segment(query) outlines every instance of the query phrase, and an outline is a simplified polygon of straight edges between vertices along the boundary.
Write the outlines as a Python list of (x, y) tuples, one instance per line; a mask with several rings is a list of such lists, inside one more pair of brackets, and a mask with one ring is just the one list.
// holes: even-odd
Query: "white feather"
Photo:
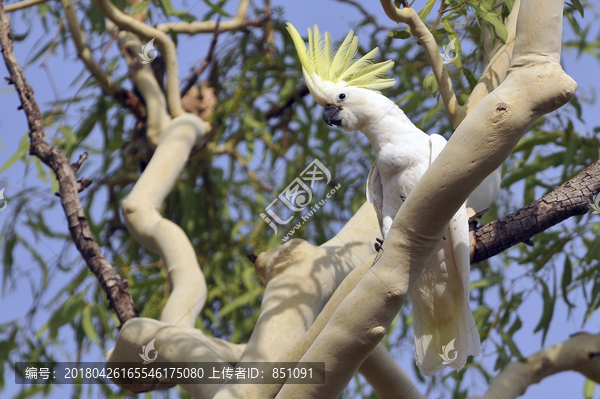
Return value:
[[(413, 306), (416, 361), (423, 373), (430, 376), (446, 367), (458, 369), (463, 367), (469, 355), (477, 356), (481, 352), (479, 337), (469, 304), (470, 264), (468, 219), (464, 204), (450, 221), (445, 237), (438, 246), (433, 256), (425, 266), (423, 274), (409, 295)], [(392, 222), (403, 202), (402, 197), (407, 197), (418, 181), (445, 146), (446, 140), (440, 135), (429, 136), (417, 128), (392, 101), (381, 95), (368, 90), (353, 88), (343, 88), (348, 100), (340, 102), (342, 122), (342, 127), (347, 130), (359, 128), (369, 139), (375, 151), (376, 161), (371, 169), (367, 183), (367, 199), (374, 205), (384, 239), (390, 230)], [(442, 356), (445, 348), (452, 341), (456, 352), (450, 352), (452, 361), (447, 363)]]
[[(384, 240), (390, 230), (393, 221), (403, 202), (445, 145), (445, 139), (437, 135), (429, 136), (416, 127), (396, 104), (376, 91), (391, 86), (394, 80), (379, 77), (392, 66), (391, 61), (370, 66), (370, 61), (376, 51), (371, 52), (361, 61), (354, 61), (358, 42), (351, 31), (335, 55), (327, 54), (330, 44), (320, 38), (316, 26), (314, 33), (309, 32), (309, 49), (308, 53), (298, 32), (288, 23), (288, 28), (298, 51), (307, 85), (316, 101), (323, 107), (334, 105), (339, 109), (335, 123), (341, 122), (341, 127), (347, 131), (359, 130), (367, 136), (375, 152), (376, 160), (369, 174), (367, 185), (367, 198), (374, 205)], [(425, 266), (422, 276), (409, 294), (413, 305), (415, 341), (417, 364), (426, 375), (432, 375), (446, 366), (458, 369), (463, 367), (468, 355), (478, 355), (480, 351), (479, 337), (469, 305), (470, 266), (469, 261), (469, 236), (466, 209), (464, 204), (449, 223), (448, 230), (433, 256)], [(442, 357), (452, 346), (456, 351), (456, 357), (450, 363)], [(355, 85), (340, 79), (344, 72), (357, 78)]]

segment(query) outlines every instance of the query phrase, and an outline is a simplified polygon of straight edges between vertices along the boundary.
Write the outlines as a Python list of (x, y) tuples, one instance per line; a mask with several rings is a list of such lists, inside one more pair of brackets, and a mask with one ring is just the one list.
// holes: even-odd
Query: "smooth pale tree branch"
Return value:
[[(146, 121), (146, 135), (150, 144), (156, 148), (161, 135), (171, 118), (167, 111), (167, 103), (162, 90), (149, 64), (142, 64), (138, 55), (142, 52), (142, 43), (137, 36), (130, 32), (124, 31), (120, 31), (117, 35), (117, 39), (121, 45), (125, 48), (130, 56), (128, 63), (133, 75), (133, 81), (141, 95), (146, 105), (148, 111)], [(107, 31), (114, 33), (117, 29), (115, 25), (110, 20), (106, 22)]]
[(10, 83), (14, 84), (21, 101), (21, 105), (27, 116), (30, 142), (30, 154), (37, 156), (41, 161), (53, 170), (59, 183), (60, 200), (66, 216), (70, 233), (75, 244), (90, 269), (95, 275), (106, 294), (122, 325), (130, 319), (137, 316), (132, 299), (128, 291), (128, 281), (121, 278), (116, 271), (104, 257), (95, 241), (89, 226), (77, 193), (78, 185), (75, 174), (76, 168), (71, 166), (69, 160), (59, 148), (50, 146), (46, 140), (42, 117), (31, 87), (27, 82), (24, 74), (14, 54), (13, 47), (13, 36), (10, 26), (10, 20), (3, 7), (3, 1), (0, 0), (0, 42), (5, 63), (10, 74)]
[[(505, 26), (508, 32), (507, 41), (494, 47), (496, 51), (492, 53), (484, 51), (484, 62), (485, 66), (481, 77), (463, 107), (460, 116), (460, 121), (488, 94), (494, 90), (506, 77), (512, 59), (512, 55), (515, 42), (518, 15), (520, 7), (520, 0), (515, 0), (512, 10), (505, 22)], [(492, 42), (490, 37), (487, 42)], [(483, 30), (487, 33), (489, 31)]]
[(165, 60), (167, 81), (166, 85), (167, 99), (170, 115), (174, 118), (183, 114), (184, 112), (182, 108), (179, 88), (178, 65), (175, 46), (172, 40), (163, 32), (155, 28), (149, 26), (130, 16), (123, 13), (108, 0), (96, 0), (96, 3), (106, 18), (112, 21), (115, 25), (121, 29), (129, 31), (135, 34), (142, 39), (148, 41), (155, 39), (157, 45), (161, 51)]
[(146, 115), (144, 107), (134, 95), (134, 94), (126, 90), (115, 84), (110, 76), (106, 74), (99, 64), (94, 58), (91, 50), (86, 41), (85, 36), (80, 27), (76, 11), (72, 0), (62, 0), (68, 27), (72, 39), (78, 54), (85, 66), (95, 79), (104, 92), (114, 98), (125, 107), (129, 108), (138, 119), (142, 119)]
[[(201, 362), (219, 362), (228, 363), (232, 366), (238, 362), (245, 345), (236, 345), (220, 339), (206, 336), (202, 331), (186, 325), (174, 325), (147, 318), (135, 318), (126, 323), (121, 330), (117, 338), (115, 348), (108, 351), (106, 358), (108, 362), (139, 362), (141, 347), (154, 339), (154, 344), (158, 354), (157, 362), (184, 362), (196, 363)], [(220, 385), (203, 383), (197, 384), (181, 385), (195, 399), (213, 398)], [(145, 392), (166, 389), (175, 386), (166, 379), (160, 381), (156, 384), (141, 385), (124, 382), (117, 384), (123, 388), (135, 392)]]
[(494, 256), (519, 243), (528, 241), (533, 236), (573, 216), (582, 215), (589, 212), (594, 196), (600, 193), (600, 161), (596, 161), (573, 178), (538, 200), (529, 204), (516, 212), (482, 226), (474, 232), (474, 244), (471, 259), (471, 263), (476, 263)]
[(114, 84), (112, 78), (101, 69), (98, 63), (93, 57), (91, 50), (88, 46), (84, 35), (80, 28), (75, 8), (72, 0), (61, 0), (64, 8), (69, 30), (79, 56), (82, 60), (88, 70), (92, 73), (98, 84), (107, 94), (112, 95), (114, 90), (118, 89)]
[[(492, 31), (489, 26), (482, 25), (481, 28), (482, 43), (481, 46), (481, 54), (482, 70), (485, 70), (489, 64), (492, 58), (502, 43), (497, 40), (498, 35), (498, 31), (496, 27), (492, 27), (494, 33), (493, 35)], [(502, 6), (505, 2), (504, 0), (500, 0), (495, 3), (494, 8), (497, 9)], [(515, 16), (519, 13), (516, 11)]]
[[(556, 190), (535, 203), (509, 216), (482, 226), (477, 232), (477, 246), (474, 253), (477, 262), (486, 259), (500, 252), (497, 248), (507, 240), (514, 240), (524, 236), (529, 237), (569, 217), (589, 211), (592, 196), (600, 191), (600, 161), (598, 161)], [(406, 389), (415, 385), (405, 378), (402, 369), (397, 365), (393, 368), (381, 354), (381, 349), (376, 349), (369, 356), (359, 370), (376, 389), (379, 397), (384, 398), (388, 392), (393, 397), (401, 388)], [(332, 312), (353, 287), (348, 282), (353, 278), (355, 283), (365, 274), (364, 270), (355, 272), (342, 286), (321, 312), (315, 324), (310, 327), (310, 332), (294, 345), (292, 349), (278, 359), (280, 361), (298, 361), (298, 355), (306, 351)], [(271, 260), (268, 267), (278, 269), (276, 262), (284, 263), (289, 269), (288, 262), (301, 263), (301, 258), (314, 258), (314, 255), (307, 255), (308, 245), (303, 241), (297, 240), (293, 247), (305, 246), (301, 254), (298, 249), (290, 250), (290, 243), (260, 255), (256, 266), (263, 270), (262, 262), (267, 259)], [(375, 221), (371, 205), (366, 204), (355, 214), (354, 219), (345, 228), (352, 229), (352, 225), (357, 226)], [(289, 326), (279, 335), (278, 325), (271, 328), (263, 328), (265, 335), (259, 338), (268, 342), (286, 342)], [(237, 391), (238, 395), (243, 392), (252, 396), (271, 397), (278, 391), (272, 387), (257, 387), (257, 390), (249, 390), (248, 386), (240, 386), (245, 391)], [(531, 209), (536, 209), (533, 218), (544, 222), (544, 229), (538, 230), (539, 225), (529, 223), (521, 225), (519, 214), (526, 213), (532, 217)], [(255, 349), (249, 344), (247, 352), (267, 353), (267, 359), (272, 362), (274, 357), (268, 354), (281, 350), (286, 345), (267, 346), (266, 352)], [(416, 388), (408, 393), (406, 397), (420, 398), (424, 396)], [(267, 294), (269, 286), (268, 284), (263, 303), (263, 313), (271, 300)], [(544, 200), (555, 205), (543, 209), (538, 204)], [(280, 306), (282, 312), (294, 308), (293, 301), (288, 298), (291, 307)], [(516, 228), (509, 232), (499, 226), (512, 225)], [(568, 199), (569, 205), (566, 209), (559, 206)], [(284, 326), (291, 324), (291, 319), (285, 318)], [(290, 335), (291, 342), (296, 340), (297, 335)], [(366, 244), (372, 243), (373, 238), (364, 240)], [(378, 368), (377, 364), (386, 364), (386, 367)], [(394, 373), (392, 378), (387, 378), (389, 373)], [(368, 235), (378, 235), (376, 231)], [(283, 302), (279, 297), (277, 304)], [(231, 396), (222, 397), (236, 397), (230, 391)], [(329, 257), (329, 262), (336, 262)], [(305, 301), (299, 301), (303, 306)], [(552, 201), (547, 198), (558, 199)], [(259, 270), (259, 274), (265, 273)]]
[(186, 113), (170, 121), (161, 136), (155, 152), (144, 172), (133, 188), (130, 194), (123, 202), (122, 207), (127, 229), (136, 241), (151, 251), (159, 254), (165, 263), (172, 291), (159, 319), (166, 324), (188, 326), (193, 327), (206, 299), (206, 284), (198, 263), (193, 247), (183, 230), (174, 223), (160, 215), (159, 209), (167, 195), (172, 189), (188, 159), (190, 152), (195, 145), (202, 146), (209, 137), (204, 128), (204, 121), (195, 115)]
[(373, 388), (379, 399), (427, 399), (427, 397), (421, 393), (415, 384), (386, 349), (380, 343), (370, 354), (360, 367), (359, 371), (367, 380)]
[(6, 13), (30, 7), (42, 3), (49, 1), (47, 0), (28, 0), (20, 2), (14, 4), (6, 5), (4, 9)]
[[(217, 27), (217, 22), (211, 20), (205, 21), (188, 23), (180, 21), (178, 22), (171, 22), (158, 25), (157, 29), (166, 33), (170, 32), (194, 35), (195, 34), (214, 32)], [(245, 24), (245, 20), (250, 1), (248, 0), (240, 0), (238, 6), (235, 17), (231, 20), (222, 22), (218, 24), (218, 30), (221, 32), (236, 30), (242, 28)]]
[[(343, 284), (348, 280), (347, 275), (352, 269), (366, 271), (375, 254), (372, 244), (379, 233), (379, 229), (375, 213), (371, 204), (365, 203), (346, 224), (335, 237), (317, 248), (303, 240), (294, 239), (283, 245), (260, 254), (255, 262), (255, 270), (268, 281), (261, 307), (261, 314), (240, 361), (274, 361), (291, 362), (299, 360), (301, 354), (296, 353), (297, 343), (305, 338), (307, 329), (313, 330), (321, 317), (313, 322), (317, 314), (324, 311), (323, 307), (329, 307)], [(222, 387), (215, 399), (246, 397), (274, 398), (280, 388), (276, 385), (233, 385), (229, 384)]]
[(460, 122), (461, 106), (458, 104), (451, 80), (444, 65), (443, 60), (436, 42), (431, 32), (412, 8), (406, 8), (398, 9), (394, 4), (393, 0), (380, 0), (383, 8), (386, 14), (392, 21), (409, 25), (411, 32), (417, 39), (419, 44), (425, 51), (430, 61), (433, 73), (438, 84), (439, 90), (441, 96), (445, 107), (454, 126), (457, 127)]
[(564, 0), (543, 1), (531, 0), (520, 6), (517, 34), (510, 74), (494, 91), (484, 98), (462, 122), (437, 158), (423, 176), (407, 198), (394, 220), (391, 230), (384, 243), (381, 257), (338, 307), (308, 351), (302, 357), (301, 361), (326, 362), (326, 385), (285, 385), (277, 396), (283, 398), (335, 398), (341, 393), (363, 361), (387, 332), (393, 319), (403, 305), (408, 294), (421, 275), (425, 263), (432, 255), (448, 226), (448, 222), (474, 189), (508, 157), (520, 139), (535, 120), (567, 103), (574, 94), (577, 85), (560, 67), (560, 54)]
[(564, 371), (578, 371), (597, 383), (600, 383), (600, 334), (581, 333), (573, 336), (568, 340), (546, 348), (530, 356), (524, 361), (515, 361), (505, 366), (498, 376), (494, 378), (484, 396), (470, 399), (514, 399), (524, 394), (528, 387), (551, 375)]

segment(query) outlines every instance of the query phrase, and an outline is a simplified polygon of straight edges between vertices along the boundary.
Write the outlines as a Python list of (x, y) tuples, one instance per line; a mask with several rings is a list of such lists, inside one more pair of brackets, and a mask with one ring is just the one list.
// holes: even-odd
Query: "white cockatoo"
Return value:
[[(351, 31), (338, 49), (332, 53), (332, 39), (327, 31), (323, 37), (316, 26), (308, 32), (309, 45), (307, 51), (305, 43), (293, 25), (288, 22), (287, 27), (300, 58), (304, 78), (315, 101), (324, 108), (323, 117), (327, 124), (338, 126), (347, 131), (361, 131), (369, 140), (374, 150), (376, 159), (371, 169), (367, 182), (367, 199), (372, 202), (377, 214), (383, 238), (387, 236), (397, 212), (418, 181), (446, 144), (446, 140), (440, 135), (428, 135), (415, 126), (397, 105), (378, 91), (392, 86), (396, 79), (386, 79), (384, 74), (395, 65), (391, 60), (378, 63), (372, 62), (379, 49), (374, 49), (359, 59), (354, 59), (358, 49), (358, 39)], [(481, 350), (479, 336), (469, 304), (470, 262), (468, 220), (464, 204), (449, 223), (448, 231), (425, 268), (421, 277), (409, 294), (413, 305), (416, 361), (422, 371), (429, 377), (447, 366), (461, 370), (469, 355), (478, 356)]]

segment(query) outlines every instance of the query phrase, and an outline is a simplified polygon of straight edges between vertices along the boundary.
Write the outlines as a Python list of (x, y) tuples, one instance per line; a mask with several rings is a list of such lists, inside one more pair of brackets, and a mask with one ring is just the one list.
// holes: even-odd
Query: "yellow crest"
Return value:
[(302, 66), (305, 79), (313, 97), (321, 106), (325, 101), (321, 86), (334, 84), (342, 87), (349, 86), (364, 88), (376, 91), (390, 87), (395, 83), (395, 79), (384, 79), (386, 72), (392, 68), (394, 64), (392, 60), (376, 63), (372, 62), (378, 51), (377, 47), (359, 59), (355, 59), (358, 49), (358, 39), (351, 30), (338, 50), (332, 53), (332, 41), (329, 32), (325, 32), (324, 36), (319, 34), (318, 26), (314, 25), (314, 30), (308, 29), (309, 46), (307, 51), (305, 43), (298, 32), (292, 24), (288, 22), (287, 27), (296, 48)]

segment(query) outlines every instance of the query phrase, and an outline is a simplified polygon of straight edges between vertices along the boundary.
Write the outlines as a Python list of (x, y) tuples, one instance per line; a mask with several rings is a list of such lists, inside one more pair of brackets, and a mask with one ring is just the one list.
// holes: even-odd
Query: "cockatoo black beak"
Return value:
[(329, 105), (324, 109), (323, 114), (323, 118), (326, 123), (330, 126), (336, 125), (337, 126), (341, 126), (342, 122), (342, 121), (339, 115), (342, 109), (342, 108), (333, 105)]

